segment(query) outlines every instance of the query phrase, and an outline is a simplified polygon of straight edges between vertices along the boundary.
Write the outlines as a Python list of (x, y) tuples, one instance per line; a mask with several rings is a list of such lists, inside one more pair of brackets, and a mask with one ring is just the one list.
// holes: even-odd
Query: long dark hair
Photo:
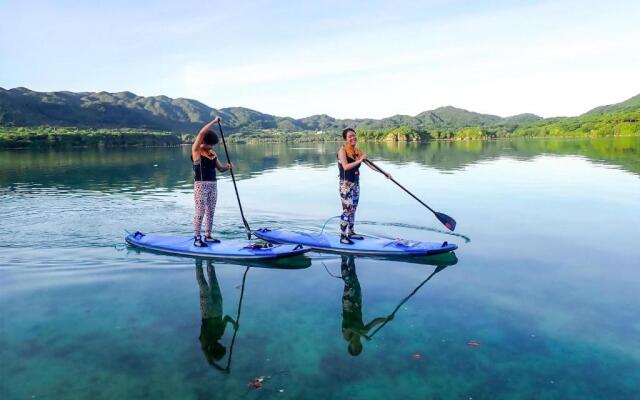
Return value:
[(205, 144), (210, 145), (216, 145), (219, 141), (219, 139), (216, 133), (210, 130), (205, 133), (204, 140), (203, 140)]
[(342, 132), (342, 136), (345, 141), (347, 136), (347, 135), (350, 131), (356, 134), (356, 133), (355, 129), (349, 127), (349, 128), (344, 129)]

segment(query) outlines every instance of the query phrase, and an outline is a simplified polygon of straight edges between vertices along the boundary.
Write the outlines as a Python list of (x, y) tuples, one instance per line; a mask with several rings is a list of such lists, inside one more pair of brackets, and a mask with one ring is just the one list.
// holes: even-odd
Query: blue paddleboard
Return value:
[(242, 259), (265, 260), (300, 255), (311, 249), (297, 244), (273, 244), (269, 243), (261, 245), (238, 239), (221, 241), (220, 243), (207, 243), (209, 247), (197, 247), (193, 245), (193, 237), (159, 235), (153, 234), (144, 234), (139, 231), (126, 236), (124, 241), (135, 247), (169, 255), (178, 255), (203, 258), (230, 259)]
[(457, 249), (457, 245), (446, 242), (426, 242), (398, 239), (384, 239), (365, 236), (363, 240), (353, 240), (354, 244), (341, 244), (339, 234), (327, 234), (296, 232), (283, 229), (274, 229), (262, 228), (253, 232), (255, 236), (272, 243), (282, 243), (299, 244), (318, 251), (322, 251), (346, 254), (380, 256), (423, 256), (450, 252)]

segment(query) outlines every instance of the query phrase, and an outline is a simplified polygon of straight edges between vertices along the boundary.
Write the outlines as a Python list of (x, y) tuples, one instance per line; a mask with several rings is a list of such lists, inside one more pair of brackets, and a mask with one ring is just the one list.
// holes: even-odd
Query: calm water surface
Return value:
[[(192, 213), (192, 182), (187, 148), (0, 152), (0, 399), (62, 398), (87, 399), (321, 398), (326, 399), (639, 399), (640, 391), (640, 139), (612, 139), (551, 141), (511, 141), (365, 146), (369, 155), (430, 205), (458, 219), (457, 235), (448, 235), (430, 213), (382, 177), (364, 168), (357, 229), (371, 235), (454, 242), (460, 247), (453, 255), (397, 261), (313, 253), (272, 266), (208, 262), (137, 252), (123, 245), (124, 230), (190, 235)], [(232, 146), (244, 211), (252, 227), (285, 227), (317, 230), (341, 212), (337, 192), (336, 144), (262, 145)], [(230, 179), (225, 175), (219, 182), (219, 198), (214, 229), (221, 238), (241, 237), (243, 231)], [(221, 319), (239, 319), (238, 331), (229, 323), (223, 333)], [(324, 230), (337, 232), (337, 219), (332, 219)], [(247, 384), (264, 376), (260, 390)]]

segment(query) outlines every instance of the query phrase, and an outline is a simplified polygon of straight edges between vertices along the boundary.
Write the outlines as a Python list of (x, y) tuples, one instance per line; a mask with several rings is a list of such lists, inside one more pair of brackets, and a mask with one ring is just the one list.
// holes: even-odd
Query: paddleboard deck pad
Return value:
[(194, 241), (193, 237), (159, 235), (137, 232), (126, 235), (125, 240), (131, 246), (163, 254), (203, 258), (228, 259), (242, 259), (265, 260), (300, 255), (310, 250), (310, 248), (297, 244), (277, 244), (269, 243), (263, 244), (251, 243), (243, 239), (224, 240), (219, 243), (207, 243), (208, 247), (198, 247), (193, 245)]
[(450, 252), (457, 249), (457, 245), (446, 242), (426, 242), (398, 239), (386, 239), (369, 237), (365, 236), (363, 240), (353, 240), (354, 244), (341, 244), (339, 235), (299, 232), (282, 229), (274, 229), (262, 228), (252, 233), (256, 236), (268, 242), (279, 243), (299, 244), (317, 251), (322, 251), (346, 254), (380, 256), (421, 256), (438, 254)]

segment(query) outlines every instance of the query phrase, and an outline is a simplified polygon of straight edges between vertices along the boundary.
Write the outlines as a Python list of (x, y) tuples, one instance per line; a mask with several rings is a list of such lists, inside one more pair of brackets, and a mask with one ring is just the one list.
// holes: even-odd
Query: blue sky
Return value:
[(0, 0), (0, 86), (6, 88), (22, 86), (41, 91), (131, 91), (137, 94), (193, 98), (213, 107), (244, 106), (275, 115), (298, 117), (324, 113), (337, 117), (383, 117), (395, 114), (414, 114), (446, 104), (501, 116), (530, 112), (545, 116), (576, 115), (598, 105), (619, 102), (640, 92), (640, 1), (632, 1), (418, 1), (328, 1), (308, 3), (298, 1), (180, 2), (158, 1), (133, 3), (122, 1), (22, 1)]

